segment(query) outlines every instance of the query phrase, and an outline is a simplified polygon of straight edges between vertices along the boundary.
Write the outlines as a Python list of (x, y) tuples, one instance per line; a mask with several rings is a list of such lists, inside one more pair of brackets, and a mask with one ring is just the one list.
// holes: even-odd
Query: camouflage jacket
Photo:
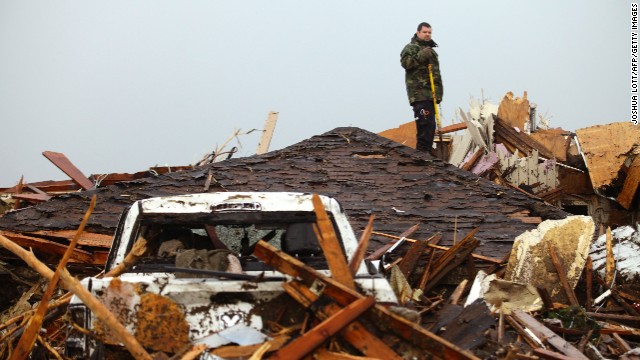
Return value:
[(417, 101), (429, 100), (433, 101), (429, 73), (428, 64), (432, 64), (432, 68), (436, 93), (436, 98), (438, 101), (442, 100), (443, 93), (443, 89), (439, 66), (438, 56), (434, 49), (437, 45), (433, 40), (427, 41), (419, 39), (415, 34), (410, 43), (405, 46), (401, 53), (401, 66), (406, 70), (405, 81), (410, 105)]

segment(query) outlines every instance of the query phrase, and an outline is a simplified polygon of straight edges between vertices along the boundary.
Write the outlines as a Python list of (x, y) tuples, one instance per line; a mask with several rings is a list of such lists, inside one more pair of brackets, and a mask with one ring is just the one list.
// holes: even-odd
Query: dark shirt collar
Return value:
[(416, 34), (415, 33), (411, 41), (417, 43), (421, 45), (425, 45), (431, 47), (436, 47), (438, 46), (436, 42), (432, 39), (428, 41), (425, 41), (418, 38)]

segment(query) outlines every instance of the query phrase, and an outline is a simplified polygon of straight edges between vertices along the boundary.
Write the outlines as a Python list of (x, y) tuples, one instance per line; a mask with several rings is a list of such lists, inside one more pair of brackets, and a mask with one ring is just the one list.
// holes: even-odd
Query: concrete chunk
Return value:
[(567, 299), (549, 254), (548, 243), (553, 242), (563, 266), (566, 270), (568, 282), (572, 287), (576, 286), (586, 261), (595, 228), (592, 218), (587, 216), (571, 216), (561, 220), (548, 220), (543, 222), (535, 229), (526, 232), (518, 236), (515, 240), (505, 275), (505, 280), (523, 283), (528, 283), (535, 287), (542, 286), (546, 288), (555, 302), (567, 303)]

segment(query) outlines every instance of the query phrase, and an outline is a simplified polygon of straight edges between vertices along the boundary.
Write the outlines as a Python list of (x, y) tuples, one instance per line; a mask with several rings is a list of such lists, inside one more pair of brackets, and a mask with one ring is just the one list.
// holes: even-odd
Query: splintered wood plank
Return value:
[(375, 304), (375, 298), (371, 297), (365, 297), (357, 300), (337, 312), (316, 326), (281, 349), (270, 357), (270, 359), (279, 360), (297, 360), (302, 358), (324, 343), (332, 336), (340, 331)]
[(513, 317), (526, 328), (530, 330), (540, 339), (544, 339), (557, 350), (569, 357), (575, 359), (586, 360), (589, 358), (586, 357), (577, 349), (571, 344), (566, 341), (545, 326), (530, 315), (520, 310), (516, 309), (513, 312)]
[(349, 264), (352, 274), (355, 275), (363, 259), (369, 243), (370, 238), (373, 228), (373, 222), (376, 216), (372, 214), (366, 227), (361, 237), (355, 252)]
[(571, 137), (567, 136), (569, 132), (560, 128), (555, 129), (538, 129), (530, 134), (531, 137), (542, 144), (553, 153), (557, 161), (566, 162), (567, 154), (571, 141)]
[[(58, 181), (47, 181), (32, 183), (28, 184), (27, 187), (31, 186), (36, 187), (42, 191), (47, 193), (62, 192), (76, 191), (79, 189), (78, 185), (71, 180), (62, 180)], [(9, 188), (4, 188), (0, 189), (0, 192), (7, 193), (17, 193), (17, 185)]]
[(267, 152), (273, 135), (278, 117), (278, 112), (270, 111), (264, 126), (264, 131), (258, 145), (258, 150), (257, 148), (256, 154), (263, 154)]
[[(151, 360), (151, 357), (137, 341), (107, 308), (83, 286), (81, 285), (79, 281), (70, 274), (66, 268), (62, 268), (59, 274), (61, 282), (65, 288), (74, 294), (103, 322), (108, 325), (113, 332), (129, 351), (135, 359), (146, 359)], [(2, 235), (0, 235), (0, 245), (12, 252), (22, 259), (33, 269), (47, 279), (52, 279), (54, 273), (43, 263), (38, 260), (32, 252), (27, 251)]]
[(516, 127), (523, 131), (525, 130), (525, 124), (529, 122), (530, 114), (530, 105), (527, 99), (527, 92), (525, 91), (522, 98), (516, 97), (514, 98), (513, 92), (507, 92), (500, 103), (497, 116), (509, 123), (512, 127)]
[(348, 354), (343, 352), (333, 352), (328, 350), (324, 348), (318, 348), (313, 354), (313, 359), (316, 360), (375, 360), (386, 359), (382, 357), (366, 357)]
[[(436, 237), (441, 237), (441, 234), (436, 234), (426, 241), (430, 242), (429, 243), (429, 247), (434, 249), (443, 250), (449, 250), (450, 248), (446, 246), (439, 245), (434, 243)], [(472, 254), (472, 257), (475, 259), (484, 261), (496, 264), (501, 264), (502, 260), (497, 259), (477, 254)], [(390, 238), (395, 239), (400, 239), (400, 237), (380, 232), (373, 231), (372, 234)], [(415, 242), (420, 240), (408, 238), (405, 240), (409, 242)]]
[[(368, 260), (378, 260), (385, 253), (394, 245), (395, 245), (397, 241), (403, 241), (414, 233), (419, 228), (419, 224), (417, 224), (406, 230), (398, 237), (396, 241), (392, 241), (386, 244), (379, 248), (367, 257)], [(371, 232), (374, 233), (376, 232)]]
[(640, 185), (640, 155), (636, 155), (636, 157), (628, 169), (627, 173), (622, 189), (619, 194), (616, 201), (626, 209), (629, 210), (632, 204), (634, 198)]
[(552, 262), (557, 273), (563, 288), (571, 306), (579, 307), (580, 306), (572, 287), (569, 283), (567, 276), (567, 272), (565, 267), (562, 263), (560, 258), (557, 253), (552, 241), (548, 242), (549, 253), (551, 257)]
[(47, 201), (51, 199), (51, 196), (50, 196), (46, 194), (31, 194), (23, 193), (21, 194), (14, 194), (11, 196), (15, 199), (17, 199), (24, 200), (32, 202), (43, 202)]
[(86, 177), (64, 154), (56, 152), (49, 151), (45, 151), (41, 153), (57, 167), (67, 175), (76, 183), (84, 189), (88, 190), (94, 187), (93, 182)]
[(474, 249), (478, 246), (479, 242), (474, 236), (479, 228), (475, 228), (465, 236), (465, 238), (453, 246), (442, 255), (434, 265), (426, 284), (423, 290), (425, 293), (432, 289), (446, 275), (452, 270), (463, 262), (471, 254)]
[[(63, 256), (68, 247), (65, 245), (39, 238), (12, 233), (5, 232), (1, 232), (1, 234), (15, 243), (25, 248), (31, 248), (36, 251), (43, 253), (51, 254), (59, 256)], [(96, 259), (93, 253), (78, 249), (74, 249), (71, 254), (70, 260), (68, 261), (75, 263), (96, 264), (100, 264), (100, 260), (104, 263), (104, 259)]]
[(541, 156), (547, 159), (553, 159), (554, 157), (553, 153), (540, 143), (523, 132), (518, 132), (508, 123), (499, 117), (496, 117), (494, 126), (495, 130), (496, 143), (501, 143), (507, 147), (512, 153), (517, 149), (524, 155), (532, 154), (533, 150), (538, 150), (540, 155)]
[(70, 244), (61, 259), (43, 294), (34, 314), (29, 321), (11, 357), (12, 360), (24, 359), (29, 355), (36, 340), (48, 308), (48, 304), (53, 295), (58, 283), (61, 271), (66, 268), (67, 263), (77, 243), (81, 233), (82, 233), (95, 206), (96, 200), (96, 195), (93, 195), (91, 202)]
[(468, 171), (471, 169), (482, 156), (484, 152), (484, 149), (480, 146), (467, 161), (462, 164), (461, 169)]
[[(22, 193), (24, 182), (23, 184), (24, 178), (22, 175), (21, 177), (18, 184), (17, 183), (15, 194), (20, 194)], [(18, 197), (17, 199), (14, 203), (13, 209), (16, 210), (20, 208), (20, 200)]]
[[(299, 278), (307, 287), (315, 282), (319, 282), (324, 285), (323, 294), (330, 297), (340, 305), (345, 306), (358, 299), (364, 298), (365, 296), (353, 290), (307, 266), (297, 259), (263, 241), (259, 241), (256, 246), (254, 255), (276, 270), (288, 275)], [(391, 312), (384, 306), (377, 304), (366, 314), (374, 323), (383, 324), (388, 329), (403, 339), (428, 352), (435, 358), (450, 359), (479, 359), (472, 354), (464, 351), (451, 343), (428, 331), (419, 325)]]
[(346, 258), (340, 246), (332, 224), (321, 200), (317, 194), (312, 194), (312, 200), (317, 220), (317, 226), (318, 230), (316, 235), (323, 251), (332, 275), (337, 281), (351, 289), (355, 289), (355, 285), (351, 271), (347, 263)]
[(487, 307), (484, 301), (478, 301), (463, 308), (461, 312), (446, 325), (446, 329), (442, 333), (442, 337), (456, 344), (464, 349), (472, 349), (482, 345), (486, 342), (486, 338), (483, 334), (491, 327), (495, 328), (496, 324), (496, 320)]
[(464, 122), (460, 122), (462, 123), (459, 123), (443, 127), (439, 130), (436, 130), (436, 134), (440, 134), (438, 133), (444, 134), (453, 132), (466, 129), (468, 125)]
[(611, 228), (607, 226), (606, 233), (606, 243), (605, 280), (607, 286), (611, 287), (613, 286), (614, 274), (616, 269), (615, 264), (615, 259), (613, 251), (613, 244)]
[[(367, 356), (373, 356), (387, 360), (400, 360), (401, 358), (390, 348), (383, 342), (369, 331), (358, 321), (354, 321), (343, 330), (340, 335), (355, 348)], [(294, 280), (283, 284), (284, 290), (304, 307), (307, 308), (313, 303), (318, 300), (319, 296), (311, 291), (308, 287), (298, 281)], [(321, 320), (325, 320), (339, 311), (342, 307), (332, 302), (323, 302), (323, 306), (313, 312)]]
[(399, 143), (414, 149), (416, 148), (416, 126), (415, 121), (411, 121), (401, 125), (397, 128), (388, 129), (377, 134), (385, 138)]
[(273, 339), (265, 343), (260, 344), (239, 346), (237, 345), (222, 346), (215, 349), (209, 351), (209, 353), (225, 359), (228, 358), (247, 358), (253, 355), (259, 348), (265, 344), (269, 344), (269, 351), (274, 351), (279, 349), (289, 340), (290, 336), (286, 335), (280, 335), (273, 337)]
[(533, 350), (536, 355), (542, 359), (561, 360), (572, 360), (572, 358), (556, 352), (549, 350), (541, 348), (537, 348)]
[(592, 291), (593, 273), (593, 269), (592, 260), (591, 256), (587, 256), (585, 267), (585, 272), (586, 294), (586, 303), (584, 307), (586, 311), (591, 311), (592, 299)]
[(399, 264), (399, 268), (406, 278), (410, 278), (409, 277), (415, 268), (418, 261), (420, 257), (427, 248), (429, 244), (429, 241), (415, 241), (411, 246)]
[[(78, 241), (78, 245), (83, 246), (101, 247), (108, 249), (112, 246), (113, 235), (108, 235), (88, 232), (84, 231), (81, 235)], [(74, 235), (74, 230), (40, 230), (34, 232), (24, 233), (24, 235), (38, 237), (44, 237), (64, 239), (70, 241)]]
[(30, 184), (26, 184), (25, 186), (32, 191), (37, 194), (41, 194), (46, 195), (48, 194), (37, 187)]

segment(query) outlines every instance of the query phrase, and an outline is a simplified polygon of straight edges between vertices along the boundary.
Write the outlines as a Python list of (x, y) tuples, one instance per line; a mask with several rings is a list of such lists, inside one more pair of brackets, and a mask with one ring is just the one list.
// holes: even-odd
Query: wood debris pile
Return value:
[[(457, 116), (462, 122), (440, 129), (443, 134), (464, 130), (463, 134), (447, 136), (441, 145), (436, 137), (437, 149), (434, 153), (449, 163), (500, 184), (517, 190), (575, 214), (592, 216), (598, 225), (611, 226), (632, 225), (638, 214), (638, 186), (640, 179), (640, 128), (629, 121), (578, 129), (575, 133), (558, 128), (549, 128), (549, 120), (537, 115), (536, 106), (528, 100), (526, 91), (521, 99), (508, 92), (497, 106), (486, 100), (482, 102), (472, 99), (469, 110), (458, 109)], [(384, 131), (380, 135), (415, 148), (415, 124), (411, 122), (397, 128)]]
[[(283, 284), (288, 300), (269, 324), (270, 339), (259, 344), (223, 346), (210, 352), (224, 358), (313, 358), (318, 359), (419, 358), (494, 358), (498, 359), (638, 358), (640, 339), (640, 290), (637, 277), (622, 275), (624, 264), (634, 264), (632, 255), (620, 257), (624, 243), (604, 229), (637, 221), (639, 171), (638, 138), (618, 135), (639, 130), (620, 123), (579, 130), (573, 135), (561, 129), (541, 130), (531, 123), (531, 105), (524, 99), (505, 98), (499, 108), (485, 102), (459, 114), (465, 123), (441, 129), (443, 133), (467, 128), (464, 135), (445, 138), (447, 163), (360, 129), (338, 128), (285, 149), (251, 157), (195, 166), (154, 168), (135, 174), (82, 175), (64, 155), (47, 151), (45, 155), (71, 177), (71, 181), (26, 183), (0, 190), (8, 196), (6, 215), (0, 217), (0, 276), (10, 283), (0, 301), (0, 358), (31, 353), (32, 358), (64, 358), (64, 344), (70, 332), (87, 332), (65, 316), (70, 293), (82, 292), (69, 272), (79, 277), (96, 275), (105, 262), (120, 214), (135, 200), (164, 195), (221, 191), (306, 191), (326, 194), (341, 200), (355, 228), (362, 230), (360, 259), (374, 272), (381, 271), (394, 288), (400, 304), (379, 304), (354, 288), (343, 270), (340, 277), (325, 276), (265, 244), (256, 247), (256, 257), (294, 279)], [(137, 338), (111, 319), (108, 326), (121, 336), (123, 358), (198, 358), (206, 349), (192, 345), (164, 354), (149, 354)], [(94, 194), (98, 200), (88, 221), (80, 221)], [(581, 223), (560, 209), (590, 217), (591, 225)], [(598, 142), (602, 137), (632, 139), (627, 142)], [(602, 235), (596, 250), (588, 231)], [(86, 297), (98, 313), (103, 313), (100, 303)]]
[[(0, 237), (1, 244), (21, 258), (47, 281), (37, 283), (11, 311), (6, 312), (1, 325), (0, 350), (3, 358), (26, 356), (31, 352), (37, 358), (64, 358), (64, 343), (70, 331), (88, 332), (64, 316), (70, 293), (76, 294), (116, 332), (128, 351), (119, 352), (118, 358), (196, 358), (206, 351), (222, 358), (281, 359), (364, 359), (373, 358), (396, 359), (432, 358), (455, 359), (493, 358), (498, 359), (550, 359), (637, 358), (640, 335), (640, 289), (635, 281), (627, 284), (622, 276), (614, 279), (615, 267), (611, 231), (604, 235), (610, 251), (605, 251), (604, 276), (595, 271), (590, 256), (575, 272), (576, 253), (589, 253), (590, 246), (574, 245), (591, 236), (593, 221), (587, 217), (574, 217), (541, 224), (536, 231), (527, 232), (517, 239), (512, 253), (502, 259), (495, 259), (474, 253), (478, 243), (475, 228), (450, 247), (438, 245), (442, 235), (436, 234), (426, 239), (412, 239), (419, 226), (415, 225), (398, 235), (381, 233), (373, 230), (375, 222), (373, 217), (362, 233), (359, 250), (348, 265), (345, 258), (328, 257), (331, 272), (343, 274), (338, 277), (327, 277), (265, 242), (259, 242), (254, 254), (273, 268), (293, 278), (283, 283), (288, 299), (274, 312), (280, 314), (270, 322), (269, 340), (253, 345), (229, 345), (207, 350), (202, 345), (190, 345), (170, 353), (149, 353), (139, 342), (138, 336), (130, 333), (114, 319), (99, 301), (91, 297), (66, 270), (65, 265), (79, 236), (75, 238), (54, 272), (34, 256), (4, 237)], [(391, 283), (399, 298), (399, 305), (377, 304), (374, 299), (358, 292), (348, 269), (363, 259), (368, 265), (380, 268)], [(516, 268), (518, 263), (535, 263), (540, 256), (534, 249), (537, 245), (549, 250), (552, 269), (560, 290), (555, 290), (549, 280), (536, 281), (547, 268), (533, 269), (528, 284), (518, 283), (525, 278)], [(332, 241), (332, 230), (319, 222), (324, 253), (333, 253), (339, 245)], [(364, 252), (371, 236), (386, 238), (388, 242), (366, 256)], [(463, 280), (454, 287), (442, 281), (456, 270), (463, 273)], [(90, 208), (76, 234), (80, 234), (90, 213)], [(54, 291), (57, 283), (71, 292)], [(477, 270), (480, 263), (491, 264), (484, 270)], [(124, 266), (106, 275), (117, 276)], [(126, 263), (128, 267), (136, 261), (133, 255)]]

